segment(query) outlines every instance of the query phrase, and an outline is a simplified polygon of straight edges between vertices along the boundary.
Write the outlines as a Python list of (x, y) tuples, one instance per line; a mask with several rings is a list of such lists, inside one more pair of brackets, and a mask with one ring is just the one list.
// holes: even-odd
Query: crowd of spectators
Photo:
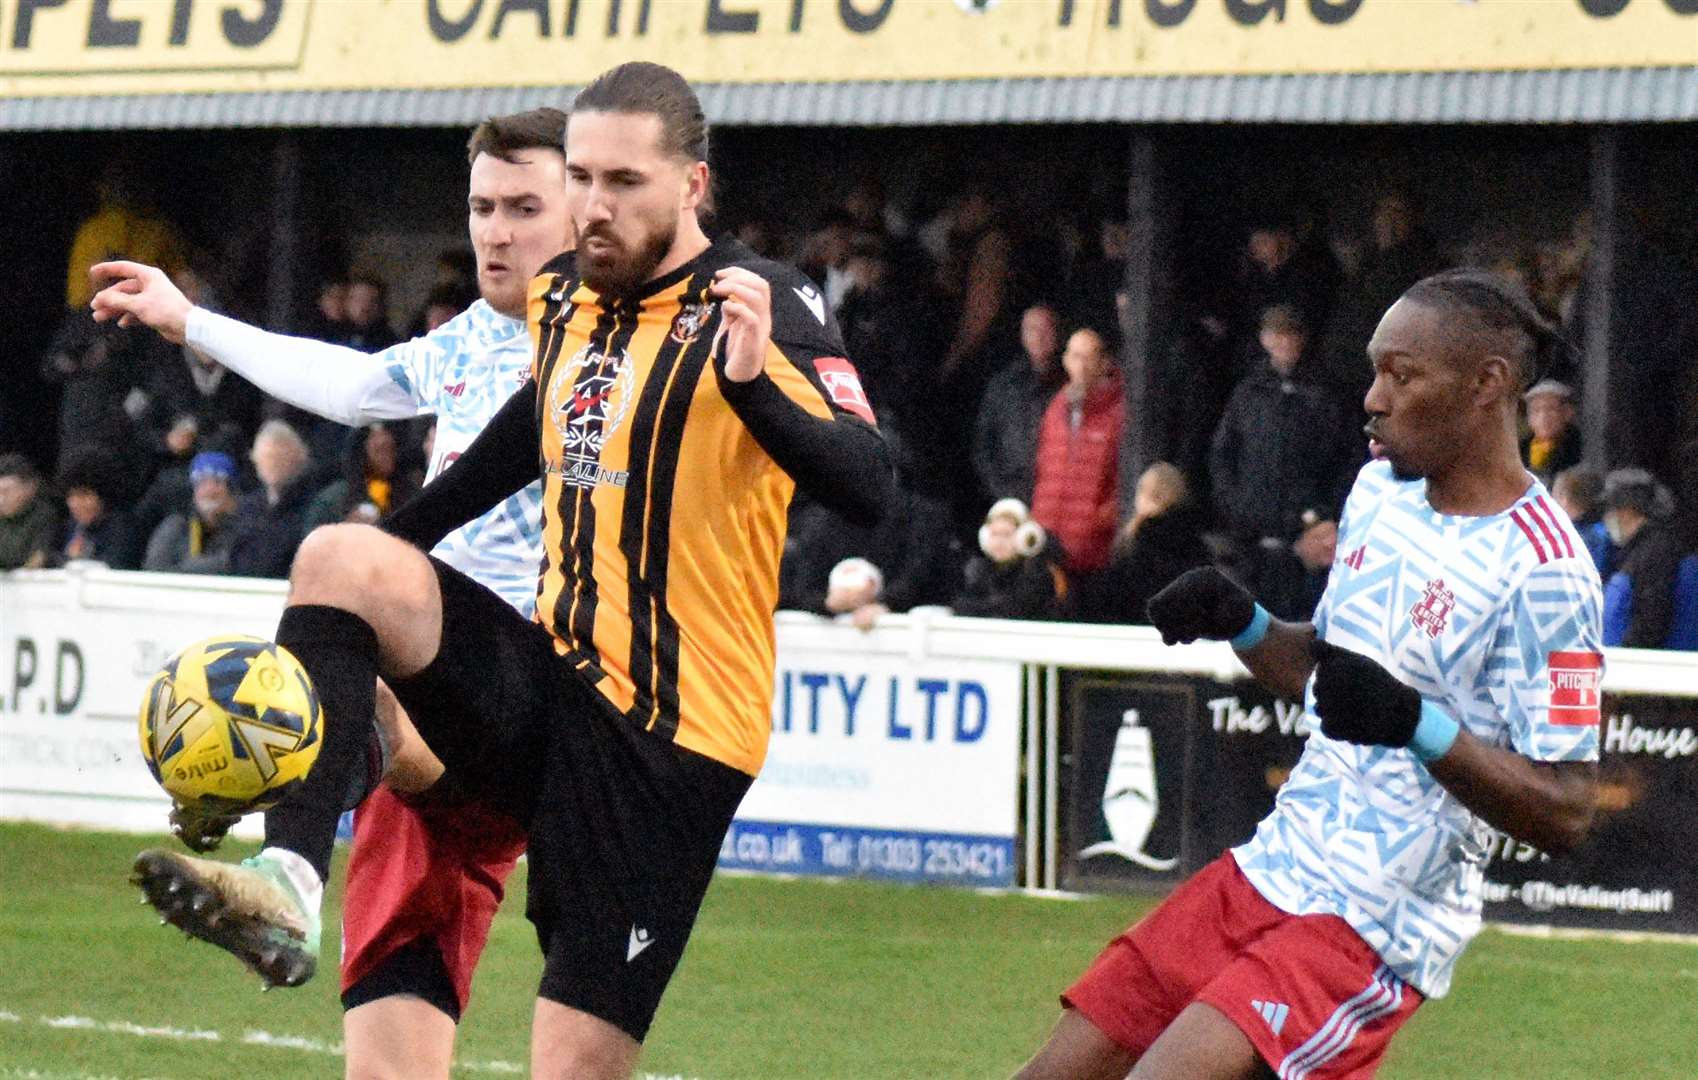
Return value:
[[(1305, 221), (1273, 216), (1250, 227), (1228, 277), (1186, 299), (1162, 348), (1166, 459), (1122, 478), (1136, 426), (1158, 420), (1130, 414), (1120, 347), (1129, 228), (1111, 215), (1087, 229), (1058, 229), (1010, 214), (988, 186), (970, 186), (929, 219), (909, 223), (866, 184), (804, 232), (745, 221), (735, 232), (759, 251), (800, 263), (821, 285), (894, 453), (901, 501), (875, 529), (860, 529), (801, 499), (794, 508), (781, 583), (782, 606), (873, 624), (884, 614), (937, 605), (981, 617), (1140, 623), (1149, 596), (1188, 568), (1213, 562), (1230, 570), (1278, 617), (1307, 618), (1328, 579), (1343, 499), (1366, 456), (1361, 400), (1371, 376), (1363, 351), (1381, 313), (1413, 281), (1470, 255), (1440, 250), (1402, 194), (1380, 198), (1360, 244), (1342, 248)], [(62, 387), (55, 473), (18, 454), (0, 455), (0, 570), (94, 559), (117, 568), (282, 577), (305, 531), (329, 521), (375, 521), (418, 490), (428, 456), (429, 423), (381, 424), (356, 431), (283, 405), (186, 347), (89, 319), (84, 275), (90, 261), (123, 253), (167, 265), (192, 300), (217, 309), (218, 294), (184, 257), (170, 225), (127, 208), (121, 190), (108, 190), (73, 245), (65, 314), (41, 369)], [(1698, 559), (1679, 515), (1695, 513), (1643, 469), (1598, 473), (1582, 466), (1578, 370), (1555, 371), (1528, 391), (1523, 457), (1582, 527), (1609, 592), (1611, 644), (1698, 647)], [(439, 258), (424, 306), (403, 324), (393, 318), (384, 281), (364, 271), (321, 283), (306, 334), (369, 352), (435, 328), (476, 298), (468, 256), (452, 251)], [(1581, 255), (1550, 245), (1531, 259), (1496, 259), (1494, 269), (1520, 279), (1552, 318), (1572, 328), (1583, 313)]]
[[(106, 258), (131, 257), (166, 267), (191, 301), (218, 310), (219, 296), (187, 258), (171, 224), (135, 206), (110, 177), (102, 182), (100, 206), (79, 230), (70, 255), (66, 286), (67, 306), (40, 367), (44, 377), (60, 386), (57, 441), (48, 456), (56, 470), (17, 452), (0, 454), (0, 570), (60, 566), (75, 560), (97, 561), (114, 568), (259, 577), (285, 577), (301, 538), (316, 525), (340, 521), (374, 522), (420, 488), (435, 426), (428, 420), (352, 429), (285, 405), (187, 346), (175, 345), (150, 332), (94, 322), (89, 312), (88, 267)], [(322, 283), (306, 335), (370, 352), (399, 341), (382, 279), (360, 271)], [(474, 270), (468, 253), (449, 252), (440, 259), (427, 301), (410, 325), (420, 334), (435, 328), (476, 299)]]

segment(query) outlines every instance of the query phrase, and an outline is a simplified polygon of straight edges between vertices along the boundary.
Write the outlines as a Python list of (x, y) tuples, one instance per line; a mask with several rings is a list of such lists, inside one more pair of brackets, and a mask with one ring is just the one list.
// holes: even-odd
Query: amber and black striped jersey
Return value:
[[(775, 660), (772, 622), (789, 500), (797, 485), (851, 518), (874, 519), (890, 498), (890, 460), (821, 292), (794, 269), (761, 258), (736, 241), (720, 240), (692, 261), (624, 298), (603, 297), (583, 284), (569, 255), (550, 263), (531, 284), (528, 318), (535, 345), (533, 380), (443, 478), (481, 486), (483, 498), (501, 498), (494, 488), (530, 481), (542, 469), (544, 550), (536, 616), (555, 636), (557, 649), (631, 722), (752, 775), (759, 770), (767, 747)], [(727, 381), (719, 349), (720, 303), (707, 293), (715, 271), (733, 265), (752, 270), (770, 282), (774, 339), (762, 375), (744, 384)], [(528, 408), (528, 470), (508, 459), (496, 470), (481, 443), (499, 441), (497, 427), (517, 428), (518, 406)], [(443, 514), (409, 506), (396, 530), (414, 541), (429, 538), (418, 522)]]

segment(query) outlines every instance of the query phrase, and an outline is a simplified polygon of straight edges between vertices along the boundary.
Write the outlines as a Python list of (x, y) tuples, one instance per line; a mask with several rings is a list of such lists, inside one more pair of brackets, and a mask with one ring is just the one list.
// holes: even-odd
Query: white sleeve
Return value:
[(421, 412), (417, 397), (393, 378), (389, 368), (396, 362), (390, 351), (371, 355), (343, 346), (268, 332), (195, 306), (186, 320), (186, 344), (282, 401), (340, 423), (357, 426), (379, 420), (412, 418)]

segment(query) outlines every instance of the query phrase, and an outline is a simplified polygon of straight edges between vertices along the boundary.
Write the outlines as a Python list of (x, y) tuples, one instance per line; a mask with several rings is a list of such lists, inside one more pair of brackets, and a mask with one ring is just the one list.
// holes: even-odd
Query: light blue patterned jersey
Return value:
[[(502, 315), (481, 299), (431, 333), (387, 349), (378, 355), (394, 383), (417, 403), (419, 413), (437, 415), (437, 427), (427, 483), (460, 456), (506, 402), (530, 377), (531, 345), (524, 320)], [(452, 532), (431, 553), (493, 590), (528, 618), (533, 615), (541, 556), (541, 480), (512, 496), (485, 515)]]
[[(1337, 559), (1313, 621), (1325, 641), (1372, 657), (1483, 741), (1545, 762), (1597, 759), (1602, 600), (1598, 576), (1579, 534), (1537, 481), (1510, 510), (1486, 518), (1439, 515), (1427, 502), (1425, 481), (1398, 481), (1385, 462), (1372, 462), (1359, 473), (1341, 521)], [(1480, 926), (1483, 877), (1491, 829), (1444, 789), (1410, 751), (1329, 740), (1314, 717), (1312, 683), (1305, 695), (1312, 733), (1270, 816), (1234, 855), (1249, 880), (1273, 905), (1295, 914), (1330, 913), (1344, 918), (1398, 975), (1432, 998), (1447, 993), (1455, 961)]]

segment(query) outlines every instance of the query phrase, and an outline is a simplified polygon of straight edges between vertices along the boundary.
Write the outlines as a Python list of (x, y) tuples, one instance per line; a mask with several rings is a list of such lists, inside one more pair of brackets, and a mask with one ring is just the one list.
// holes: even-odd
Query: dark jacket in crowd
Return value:
[(1343, 275), (1342, 270), (1329, 248), (1317, 240), (1301, 241), (1297, 250), (1288, 261), (1270, 273), (1260, 264), (1247, 258), (1242, 267), (1234, 295), (1236, 328), (1240, 342), (1255, 342), (1263, 311), (1273, 306), (1287, 306), (1297, 309), (1306, 327), (1317, 328), (1326, 326)]
[[(192, 447), (190, 453), (170, 460), (154, 477), (151, 483), (130, 512), (140, 535), (150, 537), (164, 520), (174, 514), (188, 515), (192, 510), (193, 487), (189, 478), (189, 464), (197, 450)], [(235, 460), (241, 460), (240, 455), (232, 455)]]
[(60, 532), (60, 514), (54, 502), (39, 492), (16, 516), (0, 517), (0, 571), (21, 568), (39, 555), (38, 565), (44, 565), (51, 561)]
[(142, 568), (149, 571), (188, 573), (220, 574), (229, 572), (235, 535), (236, 516), (232, 514), (216, 528), (209, 526), (196, 512), (172, 514), (159, 524), (149, 540)]
[(1372, 381), (1372, 369), (1367, 358), (1366, 347), (1382, 316), (1411, 284), (1442, 269), (1445, 263), (1430, 235), (1416, 228), (1399, 244), (1383, 249), (1370, 245), (1355, 276), (1341, 288), (1317, 358), (1317, 378), (1337, 388), (1353, 404), (1361, 401)]
[(145, 539), (138, 534), (129, 513), (121, 509), (108, 507), (98, 521), (85, 528), (70, 519), (66, 521), (54, 562), (61, 565), (73, 558), (68, 549), (75, 538), (82, 537), (82, 550), (74, 557), (100, 562), (113, 569), (132, 570), (139, 568)]
[(1060, 384), (1054, 381), (1041, 382), (1022, 353), (1022, 359), (1006, 366), (987, 386), (975, 425), (972, 459), (982, 495), (990, 501), (1013, 497), (1029, 504), (1032, 498), (1039, 432), (1046, 408)]
[(1524, 435), (1519, 443), (1522, 462), (1548, 487), (1552, 486), (1556, 475), (1581, 463), (1583, 455), (1583, 438), (1578, 426), (1570, 425), (1564, 432), (1542, 466), (1534, 467), (1530, 458), (1532, 434)]
[(149, 374), (142, 387), (149, 400), (142, 420), (156, 453), (167, 454), (163, 441), (180, 416), (193, 416), (198, 424), (198, 449), (221, 451), (240, 461), (259, 425), (264, 396), (256, 387), (231, 371), (219, 369), (199, 383), (186, 349), (156, 338)]
[(1045, 621), (1061, 618), (1069, 595), (1069, 583), (1054, 544), (1047, 544), (1034, 554), (998, 564), (981, 555), (968, 562), (965, 569), (962, 592), (949, 604), (954, 613), (960, 616)]
[(1605, 591), (1605, 645), (1633, 648), (1662, 648), (1673, 624), (1676, 576), (1683, 551), (1678, 537), (1668, 524), (1657, 521), (1647, 521), (1633, 537), (1620, 548), (1614, 560), (1615, 569), (1607, 581)]
[(278, 578), (287, 577), (294, 555), (302, 540), (304, 516), (314, 491), (310, 478), (303, 477), (284, 489), (276, 504), (270, 503), (263, 488), (242, 497), (237, 511), (230, 555), (230, 573), (240, 576)]
[(888, 280), (868, 289), (856, 288), (849, 290), (836, 314), (848, 355), (853, 361), (865, 392), (883, 428), (894, 427), (910, 440), (919, 436), (925, 414), (931, 406), (925, 389), (935, 382), (935, 368), (943, 348), (935, 308), (922, 291), (904, 285), (892, 274)]
[[(63, 462), (87, 446), (126, 448), (134, 445), (137, 428), (124, 406), (140, 377), (134, 340), (140, 335), (118, 328), (116, 323), (95, 323), (87, 311), (67, 312), (42, 362), (42, 376), (64, 386), (59, 413), (58, 459)], [(151, 460), (133, 463), (138, 476), (151, 464)]]
[(960, 553), (953, 534), (953, 516), (947, 503), (904, 489), (896, 490), (897, 502), (872, 530), (853, 525), (815, 502), (800, 503), (793, 512), (780, 575), (780, 608), (827, 614), (825, 603), (831, 570), (844, 559), (862, 557), (878, 567), (885, 581), (879, 601), (893, 612), (905, 612), (916, 606), (946, 603), (959, 587)]
[(1211, 444), (1210, 471), (1213, 504), (1220, 519), (1239, 540), (1277, 539), (1289, 543), (1302, 532), (1304, 510), (1310, 510), (1323, 520), (1335, 520), (1366, 454), (1366, 439), (1350, 420), (1351, 415), (1338, 397), (1320, 384), (1284, 377), (1266, 364), (1246, 377), (1235, 390)]
[(1086, 621), (1146, 625), (1149, 599), (1187, 570), (1210, 564), (1210, 554), (1202, 539), (1205, 523), (1201, 510), (1189, 503), (1185, 503), (1143, 520), (1132, 535), (1117, 540), (1110, 564), (1092, 584), (1089, 595), (1080, 597), (1079, 616)]

